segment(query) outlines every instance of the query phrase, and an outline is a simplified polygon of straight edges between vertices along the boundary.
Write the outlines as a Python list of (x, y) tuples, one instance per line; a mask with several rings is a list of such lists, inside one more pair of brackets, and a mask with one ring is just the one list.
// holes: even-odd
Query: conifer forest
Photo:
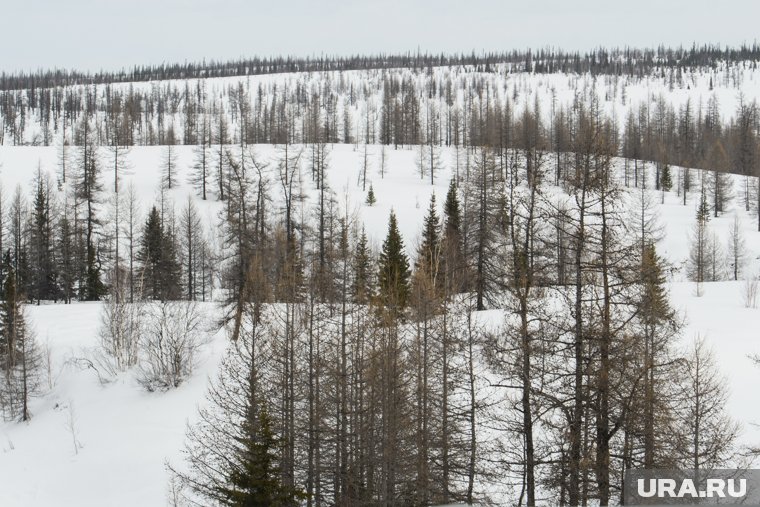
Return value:
[(340, 506), (620, 506), (625, 472), (636, 469), (754, 468), (760, 444), (757, 403), (760, 248), (760, 45), (694, 45), (689, 47), (605, 48), (582, 52), (555, 49), (460, 53), (383, 53), (347, 56), (273, 57), (136, 66), (118, 71), (35, 70), (0, 74), (0, 417), (0, 499), (1, 505)]

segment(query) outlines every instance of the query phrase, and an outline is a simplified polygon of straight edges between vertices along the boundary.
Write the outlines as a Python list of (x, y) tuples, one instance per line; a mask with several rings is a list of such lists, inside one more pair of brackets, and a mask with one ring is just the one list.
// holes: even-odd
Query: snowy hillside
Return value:
[(291, 498), (303, 491), (317, 505), (510, 505), (615, 504), (627, 469), (758, 465), (760, 416), (754, 384), (760, 377), (760, 46), (735, 52), (704, 48), (576, 55), (466, 56), (446, 67), (428, 56), (311, 61), (260, 63), (256, 72), (222, 65), (173, 67), (165, 80), (159, 67), (108, 76), (44, 73), (0, 77), (0, 477), (0, 506), (209, 506), (260, 480)]
[[(210, 342), (203, 347), (198, 367), (190, 380), (173, 391), (146, 393), (129, 372), (110, 383), (103, 385), (87, 362), (97, 345), (102, 303), (28, 306), (28, 315), (39, 340), (50, 352), (43, 393), (31, 403), (32, 420), (25, 423), (10, 422), (0, 423), (0, 476), (5, 477), (0, 488), (0, 506), (58, 505), (63, 506), (166, 506), (170, 481), (165, 462), (180, 463), (186, 425), (193, 418), (227, 344), (226, 332), (212, 327), (218, 312), (216, 303), (203, 303)], [(760, 370), (747, 356), (760, 353), (760, 309), (744, 307), (745, 281), (727, 281), (703, 284), (703, 296), (696, 296), (695, 284), (686, 281), (684, 266), (689, 254), (689, 233), (693, 225), (698, 193), (691, 194), (686, 206), (675, 192), (666, 192), (660, 205), (661, 194), (652, 191), (665, 233), (658, 250), (673, 266), (668, 285), (673, 303), (687, 322), (680, 336), (684, 345), (700, 334), (714, 349), (722, 372), (729, 380), (731, 391), (728, 412), (742, 423), (741, 443), (760, 444), (760, 414), (756, 402), (755, 379), (760, 378)], [(369, 147), (370, 177), (378, 203), (369, 207), (359, 183), (364, 152), (353, 145), (334, 145), (329, 156), (328, 180), (340, 203), (356, 213), (356, 224), (364, 224), (376, 252), (384, 236), (390, 209), (396, 211), (409, 256), (414, 255), (429, 197), (434, 191), (441, 207), (452, 173), (453, 149), (443, 149), (444, 170), (436, 176), (435, 186), (420, 178), (415, 162), (415, 150), (396, 150), (375, 145)], [(1, 146), (0, 150), (1, 178), (6, 199), (18, 184), (27, 189), (39, 165), (43, 172), (55, 173), (57, 162), (56, 148)], [(746, 212), (739, 198), (744, 179), (735, 176), (736, 197), (720, 217), (710, 221), (710, 227), (725, 246), (735, 216), (739, 218), (749, 254), (745, 276), (760, 273), (760, 239), (754, 212)], [(123, 174), (125, 183), (134, 183), (144, 211), (157, 200), (162, 147), (134, 147), (128, 155), (130, 170)], [(191, 195), (199, 206), (207, 234), (214, 235), (222, 205), (213, 199), (202, 202), (186, 182), (193, 156), (191, 147), (178, 147), (179, 187), (168, 193), (178, 207)], [(301, 209), (307, 215), (315, 204), (316, 192), (304, 169), (300, 186), (310, 196)], [(254, 151), (261, 160), (276, 159), (277, 153), (273, 146), (257, 146)], [(578, 86), (577, 78), (557, 76), (547, 87)], [(754, 73), (745, 82), (747, 88), (757, 90)], [(385, 150), (384, 175), (380, 176), (381, 150)], [(108, 165), (104, 164), (104, 180), (108, 181)], [(724, 104), (729, 104), (733, 92), (728, 92)]]

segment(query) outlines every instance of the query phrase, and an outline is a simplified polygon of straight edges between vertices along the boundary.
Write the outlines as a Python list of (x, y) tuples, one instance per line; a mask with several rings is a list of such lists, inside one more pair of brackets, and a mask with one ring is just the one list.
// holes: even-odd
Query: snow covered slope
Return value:
[[(104, 386), (86, 360), (98, 343), (100, 303), (30, 306), (29, 315), (40, 342), (50, 348), (50, 365), (44, 394), (32, 403), (33, 419), (27, 423), (0, 423), (0, 506), (164, 506), (167, 501), (168, 476), (164, 463), (180, 461), (186, 423), (193, 418), (226, 345), (225, 331), (208, 331), (214, 338), (204, 347), (200, 363), (192, 379), (175, 390), (164, 393), (146, 393), (129, 373)], [(705, 283), (702, 297), (695, 296), (694, 284), (685, 281), (683, 269), (673, 271), (670, 286), (673, 301), (687, 321), (681, 338), (685, 344), (699, 334), (710, 342), (731, 385), (729, 412), (743, 423), (742, 443), (760, 444), (760, 411), (756, 404), (755, 380), (760, 379), (760, 372), (747, 355), (760, 353), (760, 309), (745, 307), (742, 297), (744, 282)], [(435, 191), (440, 206), (451, 176), (452, 150), (442, 150), (446, 169), (436, 176), (435, 186), (420, 178), (414, 162), (415, 151), (386, 148), (384, 177), (379, 176), (381, 146), (370, 146), (370, 176), (378, 203), (372, 207), (365, 205), (366, 193), (357, 185), (364, 151), (351, 145), (336, 145), (331, 149), (328, 179), (339, 201), (357, 214), (357, 222), (364, 224), (376, 249), (385, 234), (389, 211), (394, 208), (410, 255), (414, 250), (430, 194)], [(54, 174), (56, 163), (55, 148), (2, 146), (0, 150), (0, 178), (7, 198), (19, 184), (28, 196), (28, 185), (37, 167)], [(688, 235), (695, 217), (696, 193), (686, 205), (672, 192), (658, 208), (666, 233), (659, 250), (678, 269), (688, 257)], [(123, 180), (134, 183), (144, 209), (156, 201), (162, 147), (136, 147), (129, 154), (131, 169)], [(710, 221), (710, 227), (725, 246), (734, 215), (739, 216), (750, 256), (745, 272), (757, 275), (760, 269), (760, 240), (754, 212), (746, 212), (739, 199), (734, 199), (724, 215)], [(177, 207), (190, 195), (199, 205), (209, 234), (215, 229), (221, 205), (213, 199), (202, 203), (186, 182), (193, 148), (178, 146), (180, 187), (169, 192)], [(314, 188), (304, 169), (303, 190), (311, 196), (302, 208), (306, 214), (314, 203)], [(261, 160), (274, 160), (277, 154), (275, 147), (261, 146), (255, 148)], [(216, 311), (213, 302), (203, 305), (210, 323)], [(108, 181), (108, 165), (104, 155), (104, 179)], [(744, 181), (735, 177), (737, 195)], [(276, 201), (278, 187), (271, 188)]]

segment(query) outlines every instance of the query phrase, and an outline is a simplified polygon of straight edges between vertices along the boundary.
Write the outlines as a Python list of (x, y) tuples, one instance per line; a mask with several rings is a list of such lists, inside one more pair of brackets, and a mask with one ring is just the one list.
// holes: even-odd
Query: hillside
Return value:
[[(616, 500), (623, 471), (642, 466), (735, 466), (753, 464), (760, 437), (753, 379), (758, 378), (760, 249), (758, 168), (760, 159), (760, 73), (754, 60), (663, 62), (648, 57), (640, 72), (604, 73), (605, 64), (585, 62), (594, 71), (552, 73), (540, 59), (531, 73), (515, 63), (464, 62), (460, 64), (327, 70), (215, 77), (11, 89), (0, 91), (0, 279), (3, 288), (0, 306), (0, 407), (7, 420), (0, 422), (0, 505), (132, 506), (188, 505), (187, 498), (202, 502), (192, 481), (193, 430), (217, 435), (200, 443), (221, 462), (241, 449), (250, 414), (268, 413), (279, 442), (274, 451), (279, 478), (325, 502), (446, 504), (461, 501), (507, 506), (530, 490), (540, 505), (574, 492)], [(169, 305), (198, 309), (198, 327), (183, 333), (199, 337), (173, 384), (145, 383), (149, 338), (173, 332), (154, 312)], [(18, 374), (26, 374), (26, 350), (16, 353), (10, 306), (23, 307), (28, 326), (19, 332), (40, 344), (39, 387), (30, 397), (29, 412), (17, 410)], [(107, 336), (130, 327), (108, 312), (137, 310), (136, 354), (125, 367), (112, 358), (131, 347)], [(702, 431), (708, 449), (694, 449), (694, 431)], [(220, 408), (216, 388), (230, 397)], [(699, 403), (716, 392), (718, 404)]]
[[(203, 304), (211, 341), (204, 348), (192, 378), (174, 391), (145, 393), (130, 372), (102, 385), (96, 373), (83, 362), (98, 346), (101, 303), (30, 305), (28, 311), (35, 333), (50, 352), (50, 365), (42, 395), (32, 402), (33, 419), (27, 423), (7, 422), (2, 425), (2, 454), (0, 474), (8, 478), (0, 492), (2, 505), (165, 505), (169, 485), (165, 462), (179, 463), (186, 424), (193, 419), (228, 341), (224, 331), (215, 332), (211, 317), (217, 313), (217, 303)], [(694, 284), (686, 281), (684, 266), (688, 256), (688, 233), (694, 221), (697, 194), (691, 196), (686, 207), (674, 192), (667, 192), (657, 211), (666, 233), (658, 248), (675, 269), (670, 273), (668, 286), (674, 305), (687, 322), (679, 338), (682, 347), (698, 335), (704, 336), (716, 352), (721, 372), (728, 378), (731, 390), (728, 412), (743, 424), (741, 443), (755, 445), (760, 438), (755, 426), (760, 417), (755, 407), (751, 379), (760, 374), (748, 356), (760, 352), (754, 331), (760, 323), (760, 310), (743, 306), (744, 281), (704, 283), (704, 296), (696, 297)], [(363, 152), (350, 145), (335, 145), (330, 153), (329, 185), (357, 212), (357, 222), (365, 225), (376, 251), (380, 246), (389, 210), (396, 209), (409, 255), (413, 254), (430, 194), (445, 195), (451, 173), (449, 162), (433, 186), (419, 178), (412, 150), (386, 150), (386, 173), (381, 179), (376, 165), (380, 146), (369, 147), (373, 162), (371, 179), (378, 202), (374, 207), (364, 205), (365, 193), (356, 185)], [(2, 178), (6, 195), (16, 184), (26, 188), (38, 165), (52, 173), (56, 162), (55, 148), (1, 147), (0, 158), (3, 162)], [(155, 201), (161, 155), (160, 147), (135, 147), (129, 155), (131, 169), (123, 182), (135, 184), (144, 210)], [(754, 228), (754, 214), (745, 212), (736, 198), (721, 217), (711, 221), (711, 226), (725, 244), (734, 215), (740, 218), (750, 257), (745, 272), (755, 274), (760, 266), (760, 234)], [(211, 233), (219, 222), (220, 202), (202, 202), (184, 181), (192, 158), (191, 148), (179, 148), (180, 187), (169, 192), (175, 204), (181, 204), (190, 194), (201, 207), (205, 229)], [(263, 158), (276, 156), (274, 147), (258, 146), (254, 149)], [(314, 191), (307, 182), (303, 183), (311, 196), (304, 204), (304, 214), (314, 203)], [(482, 487), (503, 495), (496, 484)], [(500, 317), (493, 311), (483, 314), (487, 320)], [(742, 179), (737, 177), (735, 184), (740, 193)], [(444, 160), (450, 159), (451, 152), (444, 152)]]

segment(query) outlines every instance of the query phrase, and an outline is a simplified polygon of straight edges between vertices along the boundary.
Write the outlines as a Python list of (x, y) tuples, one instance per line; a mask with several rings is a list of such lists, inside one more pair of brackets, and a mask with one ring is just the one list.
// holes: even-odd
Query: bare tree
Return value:
[(732, 419), (726, 411), (728, 395), (726, 380), (717, 369), (713, 353), (708, 346), (703, 337), (697, 336), (686, 352), (679, 398), (683, 402), (677, 409), (680, 430), (675, 436), (677, 440), (677, 450), (682, 466), (696, 470), (720, 467), (728, 462), (735, 454), (736, 450), (734, 446), (739, 430), (739, 424)]
[(141, 302), (130, 302), (128, 289), (122, 286), (113, 286), (112, 291), (101, 312), (101, 323), (99, 331), (101, 349), (98, 358), (98, 362), (104, 371), (113, 376), (128, 369), (137, 364), (141, 337), (145, 329), (143, 314), (145, 310), (145, 304)]
[(741, 222), (738, 215), (735, 215), (732, 224), (729, 235), (728, 246), (728, 263), (732, 272), (734, 281), (739, 280), (740, 274), (743, 274), (743, 270), (747, 253), (744, 238), (741, 229)]
[(165, 146), (162, 157), (162, 185), (165, 189), (170, 190), (174, 187), (176, 187), (177, 169), (177, 157), (176, 148), (172, 143)]
[(203, 316), (196, 302), (164, 301), (147, 305), (145, 319), (145, 331), (140, 341), (139, 362), (139, 382), (149, 391), (177, 388), (183, 381), (189, 377), (195, 367), (196, 357), (199, 348), (204, 342)]

